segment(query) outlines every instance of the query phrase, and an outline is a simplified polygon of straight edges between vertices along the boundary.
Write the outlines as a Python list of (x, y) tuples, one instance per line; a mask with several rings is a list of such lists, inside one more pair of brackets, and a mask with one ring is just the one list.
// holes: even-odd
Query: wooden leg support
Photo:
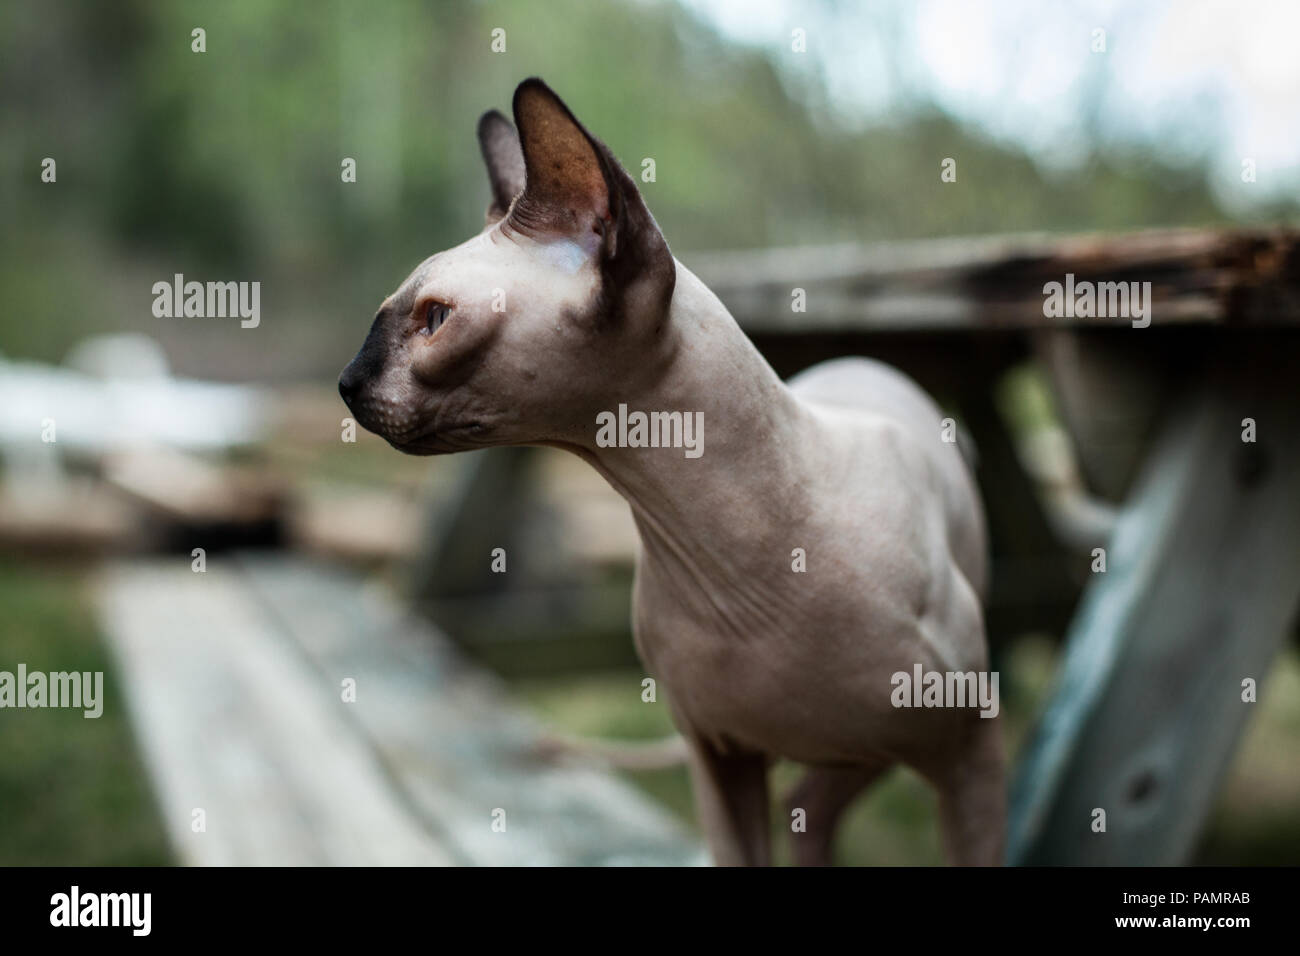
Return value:
[[(1243, 680), (1252, 679), (1267, 693), (1264, 678), (1300, 606), (1300, 414), (1295, 369), (1266, 368), (1260, 361), (1200, 385), (1196, 395), (1177, 407), (1107, 545), (1107, 570), (1093, 577), (1072, 624), (1056, 693), (1021, 764), (1012, 794), (1008, 861), (1015, 864), (1174, 865), (1188, 861), (1240, 735), (1255, 705), (1243, 701)], [(1243, 442), (1243, 418), (1255, 421), (1256, 442)], [(1105, 810), (1105, 832), (1095, 831), (1096, 810)]]

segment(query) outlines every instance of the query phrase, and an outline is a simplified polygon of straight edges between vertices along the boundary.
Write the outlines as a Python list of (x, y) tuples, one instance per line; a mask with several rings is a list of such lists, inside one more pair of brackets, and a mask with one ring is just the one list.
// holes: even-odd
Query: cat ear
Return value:
[(525, 182), (525, 165), (519, 137), (513, 124), (499, 111), (491, 110), (483, 114), (478, 123), (477, 134), (483, 159), (487, 168), (492, 197), (486, 216), (487, 224), (491, 225), (505, 216), (515, 198), (523, 191)]
[(564, 236), (592, 249), (600, 245), (612, 221), (610, 191), (596, 144), (556, 94), (537, 78), (520, 83), (514, 95), (513, 112), (518, 126), (526, 174), (523, 194), (510, 218), (526, 233)]
[(584, 128), (563, 102), (542, 80), (534, 78), (522, 82), (514, 94), (513, 109), (525, 166), (525, 187), (509, 214), (509, 225), (534, 238), (560, 237), (572, 239), (598, 259), (611, 299), (635, 296), (649, 306), (658, 304), (666, 308), (675, 280), (675, 264), (668, 246), (632, 179), (608, 148)]

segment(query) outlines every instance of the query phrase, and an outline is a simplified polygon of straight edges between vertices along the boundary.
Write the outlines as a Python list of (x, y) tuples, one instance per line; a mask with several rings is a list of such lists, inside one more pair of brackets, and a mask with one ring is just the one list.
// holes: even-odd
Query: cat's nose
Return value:
[(350, 407), (357, 390), (357, 382), (356, 377), (350, 374), (350, 367), (341, 374), (338, 384), (339, 392), (344, 402)]

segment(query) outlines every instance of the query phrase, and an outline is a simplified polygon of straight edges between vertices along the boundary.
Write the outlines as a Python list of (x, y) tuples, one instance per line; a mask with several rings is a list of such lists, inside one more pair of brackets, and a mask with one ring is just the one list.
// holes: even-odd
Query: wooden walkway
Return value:
[[(182, 862), (194, 865), (679, 865), (705, 862), (701, 850), (670, 817), (621, 781), (596, 769), (554, 766), (534, 757), (539, 728), (507, 699), (496, 679), (462, 660), (436, 628), (405, 613), (386, 593), (354, 577), (284, 557), (210, 554), (206, 572), (193, 572), (187, 557), (110, 566), (99, 589), (103, 626), (112, 647), (171, 840)], [(343, 685), (355, 680), (356, 702), (344, 702)], [(504, 832), (493, 828), (503, 810)]]

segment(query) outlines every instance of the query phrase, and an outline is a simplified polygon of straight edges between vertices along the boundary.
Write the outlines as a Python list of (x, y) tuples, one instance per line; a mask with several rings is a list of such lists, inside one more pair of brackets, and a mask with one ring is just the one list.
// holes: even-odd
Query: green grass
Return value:
[(158, 865), (173, 862), (127, 719), (123, 699), (106, 650), (95, 629), (82, 573), (61, 569), (32, 569), (5, 558), (0, 564), (0, 608), (4, 609), (0, 635), (0, 670), (15, 671), (21, 661), (32, 671), (104, 671), (104, 702), (102, 717), (87, 720), (79, 709), (0, 709), (0, 865)]

